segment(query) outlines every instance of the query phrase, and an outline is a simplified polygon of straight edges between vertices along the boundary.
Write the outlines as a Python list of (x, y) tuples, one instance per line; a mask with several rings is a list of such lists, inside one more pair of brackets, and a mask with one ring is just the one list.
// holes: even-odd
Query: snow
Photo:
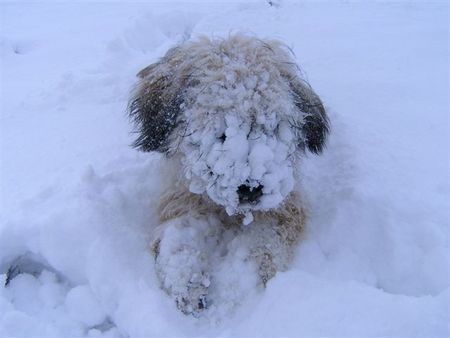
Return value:
[[(0, 281), (6, 282), (6, 271), (14, 261), (25, 269), (0, 290), (0, 337), (107, 336), (221, 336), (450, 336), (450, 272), (449, 241), (450, 159), (448, 151), (450, 131), (449, 110), (449, 4), (444, 2), (278, 2), (272, 7), (263, 1), (219, 3), (55, 2), (0, 2), (0, 61)], [(303, 197), (307, 198), (311, 217), (291, 270), (275, 276), (264, 291), (252, 289), (244, 266), (235, 266), (232, 259), (221, 266), (222, 287), (240, 282), (242, 288), (230, 291), (242, 298), (242, 305), (230, 312), (225, 304), (216, 304), (214, 310), (199, 319), (181, 314), (158, 286), (149, 249), (150, 229), (157, 223), (156, 206), (166, 184), (158, 154), (141, 154), (128, 147), (134, 137), (124, 111), (138, 70), (161, 57), (169, 47), (199, 33), (222, 37), (237, 30), (281, 39), (292, 48), (303, 71), (327, 107), (333, 128), (324, 155), (304, 157), (301, 164)]]

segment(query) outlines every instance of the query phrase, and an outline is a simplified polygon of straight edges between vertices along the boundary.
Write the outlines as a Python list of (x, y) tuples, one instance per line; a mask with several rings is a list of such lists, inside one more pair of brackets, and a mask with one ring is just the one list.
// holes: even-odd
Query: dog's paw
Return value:
[(160, 282), (161, 288), (174, 299), (179, 310), (186, 314), (190, 314), (197, 316), (208, 307), (207, 297), (210, 284), (210, 278), (207, 272), (207, 261), (199, 251), (189, 247), (184, 246), (175, 250), (168, 255), (164, 250), (157, 255), (155, 262), (157, 276)]
[(177, 295), (175, 298), (177, 306), (183, 313), (187, 314), (191, 314), (197, 317), (204, 310), (209, 306), (207, 299), (208, 290), (210, 283), (210, 279), (208, 274), (204, 273), (199, 274), (197, 273), (191, 277), (186, 287), (186, 291), (181, 294)]
[(176, 297), (176, 302), (177, 308), (187, 315), (191, 314), (195, 317), (199, 316), (203, 310), (207, 308), (206, 294), (201, 294), (201, 293), (197, 296), (192, 298), (191, 295), (185, 296), (180, 295)]

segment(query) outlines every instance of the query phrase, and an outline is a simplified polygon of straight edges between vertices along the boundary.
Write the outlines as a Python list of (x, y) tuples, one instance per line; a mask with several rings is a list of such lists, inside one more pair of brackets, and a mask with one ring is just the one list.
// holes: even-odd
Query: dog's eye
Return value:
[(219, 141), (220, 139), (222, 143), (224, 143), (226, 139), (226, 136), (224, 132), (219, 138)]

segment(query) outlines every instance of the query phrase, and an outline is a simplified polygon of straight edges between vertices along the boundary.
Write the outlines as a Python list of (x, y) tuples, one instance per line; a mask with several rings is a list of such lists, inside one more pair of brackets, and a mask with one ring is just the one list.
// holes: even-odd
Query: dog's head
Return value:
[(141, 150), (165, 152), (168, 156), (180, 155), (186, 180), (191, 191), (200, 194), (206, 193), (213, 201), (225, 207), (229, 214), (244, 213), (254, 210), (266, 210), (277, 207), (293, 189), (297, 156), (307, 150), (317, 154), (323, 150), (329, 129), (328, 119), (322, 103), (307, 82), (300, 77), (298, 68), (292, 58), (290, 51), (280, 42), (262, 40), (252, 37), (236, 35), (226, 39), (214, 39), (202, 38), (170, 49), (161, 60), (142, 70), (138, 75), (140, 79), (136, 92), (130, 103), (130, 114), (137, 126), (138, 138), (133, 145)]

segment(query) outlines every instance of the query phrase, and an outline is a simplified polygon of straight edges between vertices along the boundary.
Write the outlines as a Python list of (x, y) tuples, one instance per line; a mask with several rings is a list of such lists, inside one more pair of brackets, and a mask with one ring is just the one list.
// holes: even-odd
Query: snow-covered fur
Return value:
[(245, 251), (240, 260), (255, 267), (254, 271), (263, 286), (279, 270), (286, 269), (305, 223), (305, 213), (298, 192), (293, 192), (300, 156), (306, 149), (314, 153), (322, 152), (329, 128), (327, 116), (319, 98), (301, 76), (290, 50), (278, 41), (264, 40), (238, 34), (225, 39), (211, 39), (204, 37), (170, 49), (162, 59), (144, 69), (138, 74), (140, 80), (130, 104), (130, 114), (137, 127), (138, 137), (134, 145), (141, 150), (163, 152), (170, 167), (172, 185), (161, 199), (159, 213), (161, 225), (156, 229), (152, 246), (156, 259), (156, 270), (163, 289), (175, 298), (180, 309), (186, 313), (197, 313), (211, 303), (211, 290), (221, 282), (213, 271), (235, 251)]

